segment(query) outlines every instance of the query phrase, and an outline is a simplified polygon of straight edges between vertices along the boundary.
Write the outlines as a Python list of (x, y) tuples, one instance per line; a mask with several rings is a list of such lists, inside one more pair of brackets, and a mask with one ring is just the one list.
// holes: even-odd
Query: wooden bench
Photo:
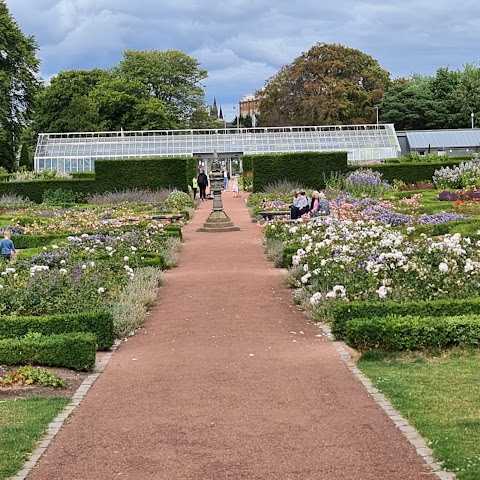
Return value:
[(263, 217), (266, 220), (271, 220), (276, 217), (282, 217), (287, 215), (290, 216), (290, 210), (286, 210), (282, 211), (263, 211), (259, 212), (259, 215)]
[(176, 221), (185, 219), (183, 214), (160, 214), (158, 215), (152, 215), (152, 219), (159, 220), (174, 220)]

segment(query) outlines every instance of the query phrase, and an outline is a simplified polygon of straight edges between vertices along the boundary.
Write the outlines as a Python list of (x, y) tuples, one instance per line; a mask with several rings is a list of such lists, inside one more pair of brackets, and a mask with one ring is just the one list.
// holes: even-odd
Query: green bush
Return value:
[[(416, 162), (387, 164), (378, 164), (368, 165), (369, 168), (375, 171), (382, 173), (384, 180), (392, 184), (394, 180), (400, 180), (407, 184), (414, 184), (418, 182), (427, 180), (431, 181), (435, 171), (442, 167), (451, 166), (455, 166), (461, 164), (463, 160), (452, 160), (447, 157), (444, 161), (437, 163), (420, 163)], [(348, 165), (348, 171), (354, 171), (367, 166), (367, 165), (355, 166), (357, 165)]]
[(59, 188), (57, 189), (46, 189), (43, 193), (42, 198), (42, 202), (52, 205), (63, 205), (68, 204), (70, 205), (75, 204), (78, 198), (78, 194), (72, 190)]
[(95, 366), (96, 351), (95, 347), (96, 343), (95, 335), (88, 333), (71, 333), (46, 336), (28, 335), (22, 338), (10, 338), (0, 340), (0, 364), (11, 365), (22, 365), (31, 364), (49, 366), (70, 368), (81, 371), (89, 371)]
[(401, 303), (391, 301), (334, 303), (329, 310), (332, 332), (336, 339), (341, 340), (345, 339), (346, 326), (350, 321), (391, 316), (403, 316), (414, 315), (418, 317), (435, 317), (459, 315), (471, 315), (480, 312), (480, 298), (471, 298), (467, 299), (454, 299), (427, 301), (407, 302)]
[(432, 348), (444, 349), (456, 346), (463, 347), (480, 347), (480, 317), (476, 315), (471, 315), (447, 317), (420, 317), (410, 316), (358, 319), (347, 322), (345, 330), (345, 340), (348, 345), (361, 351), (379, 349), (389, 351), (420, 350)]
[(164, 255), (160, 253), (150, 252), (137, 252), (135, 257), (137, 260), (137, 267), (153, 267), (158, 268), (165, 271), (166, 265)]
[(173, 225), (169, 225), (164, 227), (164, 231), (170, 236), (171, 236), (177, 237), (181, 239), (183, 238), (182, 230), (180, 226)]
[(62, 239), (67, 238), (63, 235), (56, 235), (52, 234), (48, 235), (25, 235), (12, 235), (12, 240), (14, 244), (17, 249), (24, 249), (41, 247), (49, 245), (53, 242)]
[(298, 183), (304, 186), (319, 190), (325, 188), (325, 178), (329, 177), (332, 172), (339, 172), (343, 173), (347, 172), (347, 152), (304, 152), (300, 153), (269, 154), (245, 156), (244, 161), (251, 158), (253, 163), (253, 192), (263, 192), (266, 186), (282, 180), (286, 180)]
[(21, 337), (31, 332), (39, 333), (43, 335), (48, 335), (78, 332), (89, 333), (94, 333), (96, 340), (98, 349), (102, 350), (106, 350), (110, 348), (114, 340), (113, 329), (113, 317), (110, 313), (104, 312), (86, 312), (77, 314), (60, 314), (48, 316), (0, 317), (0, 339)]

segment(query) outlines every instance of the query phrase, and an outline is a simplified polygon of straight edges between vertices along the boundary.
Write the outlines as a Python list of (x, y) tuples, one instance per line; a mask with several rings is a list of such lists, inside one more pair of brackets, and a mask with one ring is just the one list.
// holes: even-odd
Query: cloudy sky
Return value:
[(243, 96), (262, 87), (267, 79), (317, 42), (336, 43), (361, 50), (375, 58), (394, 78), (413, 74), (434, 75), (438, 67), (462, 68), (465, 63), (480, 63), (480, 2), (476, 0), (453, 1), (449, 0), (341, 0), (337, 1), (315, 0), (32, 0), (6, 0), (7, 6), (25, 34), (34, 36), (39, 43), (42, 75), (47, 80), (62, 70), (104, 68), (119, 64), (124, 50), (178, 49), (199, 60), (210, 76), (204, 83), (208, 104), (215, 97), (229, 120), (235, 116), (234, 106)]

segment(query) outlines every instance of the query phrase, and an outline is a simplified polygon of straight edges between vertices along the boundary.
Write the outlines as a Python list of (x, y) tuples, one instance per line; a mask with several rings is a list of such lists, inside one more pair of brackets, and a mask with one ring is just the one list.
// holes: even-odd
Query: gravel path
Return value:
[(139, 332), (121, 345), (80, 406), (68, 420), (28, 478), (32, 480), (189, 479), (221, 480), (260, 479), (303, 480), (412, 480), (434, 478), (408, 442), (352, 375), (329, 342), (292, 303), (290, 291), (284, 286), (281, 273), (267, 261), (263, 252), (259, 227), (250, 221), (243, 197), (235, 200), (225, 192), (224, 209), (241, 231), (215, 234), (196, 232), (210, 212), (212, 202), (204, 202), (186, 228), (180, 266), (166, 274), (166, 283), (159, 293), (159, 300)]

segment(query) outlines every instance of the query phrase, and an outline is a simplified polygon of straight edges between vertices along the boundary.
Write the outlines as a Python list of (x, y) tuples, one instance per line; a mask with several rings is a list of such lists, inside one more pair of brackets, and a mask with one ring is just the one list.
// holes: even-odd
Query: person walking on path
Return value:
[(197, 178), (195, 175), (192, 180), (192, 181), (193, 199), (196, 200), (197, 190), (198, 192), (198, 185)]
[(191, 221), (182, 229), (184, 236), (179, 266), (166, 272), (166, 280), (158, 295), (158, 300), (140, 329), (117, 349), (107, 367), (91, 387), (79, 406), (68, 418), (33, 471), (29, 473), (28, 480), (319, 480), (425, 480), (433, 477), (412, 446), (349, 370), (325, 335), (296, 308), (280, 271), (266, 259), (258, 226), (252, 223), (246, 204), (226, 195), (223, 201), (224, 210), (241, 231), (217, 233), (197, 232), (211, 212), (208, 208), (197, 209)]
[(205, 202), (206, 198), (206, 189), (208, 185), (208, 178), (206, 174), (205, 175), (204, 170), (201, 170), (197, 178), (197, 184), (200, 191), (200, 200)]
[(1, 254), (4, 260), (10, 263), (12, 255), (16, 255), (16, 250), (12, 240), (11, 239), (11, 233), (9, 230), (5, 230), (4, 233), (4, 237), (0, 242), (0, 246)]

